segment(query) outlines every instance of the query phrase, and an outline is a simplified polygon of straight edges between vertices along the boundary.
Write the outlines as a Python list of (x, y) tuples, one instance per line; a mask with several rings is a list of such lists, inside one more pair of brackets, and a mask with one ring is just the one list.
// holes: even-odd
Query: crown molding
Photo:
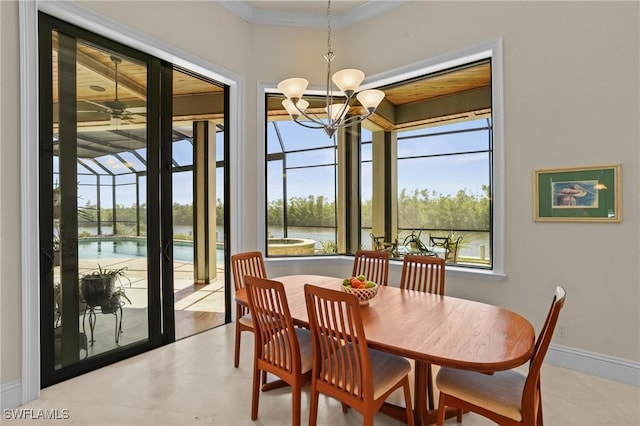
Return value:
[[(248, 22), (254, 24), (299, 27), (324, 29), (327, 25), (327, 18), (325, 14), (320, 14), (302, 13), (283, 10), (273, 10), (252, 8), (246, 1), (215, 0), (219, 5)], [(373, 17), (386, 12), (410, 0), (371, 0), (366, 3), (339, 15), (332, 15), (332, 27), (339, 30), (369, 19)]]

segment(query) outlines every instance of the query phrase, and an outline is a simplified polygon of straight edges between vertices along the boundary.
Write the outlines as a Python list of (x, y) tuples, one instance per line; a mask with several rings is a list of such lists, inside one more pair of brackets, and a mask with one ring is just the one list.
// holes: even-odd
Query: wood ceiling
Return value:
[[(444, 71), (378, 88), (385, 92), (385, 98), (374, 114), (368, 119), (381, 129), (389, 131), (426, 126), (446, 122), (488, 117), (491, 112), (491, 66), (488, 59), (477, 63)], [(268, 115), (275, 119), (288, 119), (288, 115), (281, 106), (282, 97), (274, 96), (268, 103)], [(324, 100), (309, 98), (312, 113), (321, 114), (325, 106)], [(362, 114), (363, 108), (352, 106), (351, 113)]]

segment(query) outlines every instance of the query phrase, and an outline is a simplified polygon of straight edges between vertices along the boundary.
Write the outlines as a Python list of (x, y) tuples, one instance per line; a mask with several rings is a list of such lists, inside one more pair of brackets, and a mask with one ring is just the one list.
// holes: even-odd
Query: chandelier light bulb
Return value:
[(332, 77), (332, 80), (341, 91), (346, 94), (349, 95), (357, 90), (361, 83), (364, 79), (365, 75), (362, 71), (355, 69), (345, 69), (335, 73)]
[(290, 99), (285, 99), (282, 104), (286, 110), (294, 120), (298, 118), (301, 114), (300, 110), (306, 110), (310, 103), (303, 99), (299, 99), (296, 104)]
[(280, 82), (277, 87), (287, 98), (295, 100), (302, 98), (303, 94), (307, 87), (309, 83), (307, 79), (301, 78), (290, 78)]
[(360, 92), (355, 96), (365, 109), (366, 108), (369, 113), (372, 113), (378, 106), (385, 96), (384, 92), (380, 90), (375, 89), (371, 89)]

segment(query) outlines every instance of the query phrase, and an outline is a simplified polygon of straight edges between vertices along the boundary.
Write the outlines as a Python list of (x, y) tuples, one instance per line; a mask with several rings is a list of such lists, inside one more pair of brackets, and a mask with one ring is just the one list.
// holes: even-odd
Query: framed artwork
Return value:
[(621, 222), (622, 218), (620, 194), (620, 164), (608, 165), (535, 170), (533, 178), (534, 190), (534, 220), (542, 222)]

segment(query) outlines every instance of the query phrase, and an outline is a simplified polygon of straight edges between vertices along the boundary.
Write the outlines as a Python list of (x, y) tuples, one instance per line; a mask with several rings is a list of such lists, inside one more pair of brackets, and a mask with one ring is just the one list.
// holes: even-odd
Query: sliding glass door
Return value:
[[(189, 305), (185, 311), (212, 311), (210, 304), (192, 302), (208, 290), (219, 300), (217, 311), (207, 316), (217, 321), (196, 324), (178, 337), (228, 322), (227, 304), (229, 283), (225, 278), (225, 251), (216, 257), (217, 236), (216, 195), (223, 206), (227, 190), (225, 174), (219, 186), (216, 181), (216, 165), (225, 170), (225, 87), (187, 74), (160, 60), (58, 20), (41, 13), (39, 42), (40, 80), (40, 159), (41, 373), (43, 387), (175, 340), (176, 328), (178, 302)], [(193, 174), (194, 184), (186, 193), (191, 217), (182, 219), (190, 223), (189, 238), (174, 234), (175, 200), (184, 198), (184, 187), (175, 184), (181, 174)], [(178, 142), (184, 139), (193, 150), (190, 162), (181, 166), (175, 156), (185, 155)], [(197, 108), (189, 95), (201, 100)], [(223, 144), (216, 145), (220, 133)], [(198, 253), (215, 253), (207, 257)]]
[(120, 358), (119, 352), (138, 352), (153, 346), (160, 338), (151, 334), (160, 328), (150, 326), (161, 322), (157, 312), (149, 309), (150, 304), (159, 301), (161, 279), (149, 279), (154, 275), (159, 278), (159, 250), (150, 250), (153, 233), (148, 232), (147, 213), (149, 191), (158, 191), (158, 182), (152, 182), (147, 178), (150, 172), (159, 173), (147, 153), (158, 150), (160, 139), (151, 140), (150, 126), (158, 119), (147, 119), (148, 85), (152, 60), (144, 55), (100, 39), (41, 15), (40, 39), (41, 87), (40, 193), (41, 197), (41, 311), (42, 383), (46, 385)]

